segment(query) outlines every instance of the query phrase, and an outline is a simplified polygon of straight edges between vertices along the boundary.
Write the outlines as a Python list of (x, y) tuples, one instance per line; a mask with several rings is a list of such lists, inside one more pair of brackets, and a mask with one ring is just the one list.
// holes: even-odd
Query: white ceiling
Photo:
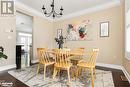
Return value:
[(32, 31), (32, 24), (33, 26), (32, 22), (33, 18), (30, 16), (26, 15), (22, 13), (16, 12), (16, 30), (19, 31), (31, 33)]
[[(120, 1), (118, 0), (55, 0), (55, 8), (58, 13), (61, 6), (63, 6), (64, 10), (64, 15), (66, 15), (76, 12), (87, 9), (97, 6), (102, 5), (108, 3), (115, 2), (116, 1)], [(48, 11), (51, 10), (50, 5), (52, 2), (52, 0), (17, 0), (32, 8), (40, 12), (42, 12), (42, 9), (41, 9), (43, 5), (43, 3)]]
[(52, 0), (16, 0), (16, 7), (20, 8), (21, 9), (25, 9), (37, 15), (49, 20), (53, 22), (60, 20), (61, 20), (74, 17), (85, 14), (92, 12), (101, 10), (109, 8), (113, 6), (120, 5), (120, 1), (122, 0), (55, 0), (55, 8), (56, 12), (57, 12), (61, 11), (59, 10), (61, 6), (62, 6), (64, 10), (63, 12), (63, 16), (60, 18), (56, 18), (54, 21), (53, 19), (49, 17), (45, 17), (45, 14), (44, 16), (41, 8), (42, 8), (44, 4), (45, 8), (46, 6), (47, 12), (51, 11), (51, 9), (50, 5), (52, 2)]

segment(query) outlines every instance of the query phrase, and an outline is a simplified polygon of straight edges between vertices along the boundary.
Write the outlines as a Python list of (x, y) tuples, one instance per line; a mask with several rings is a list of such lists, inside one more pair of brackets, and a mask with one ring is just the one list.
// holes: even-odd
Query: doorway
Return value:
[(30, 66), (33, 54), (33, 50), (32, 46), (33, 48), (32, 44), (33, 45), (32, 41), (33, 43), (32, 39), (33, 25), (33, 17), (26, 14), (22, 13), (18, 11), (16, 13), (16, 62), (17, 68), (22, 68)]

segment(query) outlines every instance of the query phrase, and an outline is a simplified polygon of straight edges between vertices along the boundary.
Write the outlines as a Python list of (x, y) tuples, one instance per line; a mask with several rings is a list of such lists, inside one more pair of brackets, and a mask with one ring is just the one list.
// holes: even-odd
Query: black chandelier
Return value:
[(46, 17), (48, 17), (52, 16), (54, 20), (55, 17), (61, 17), (63, 15), (62, 11), (63, 13), (63, 9), (61, 5), (60, 12), (58, 14), (55, 10), (55, 6), (54, 8), (55, 4), (54, 6), (54, 0), (53, 1), (51, 5), (50, 5), (52, 9), (51, 12), (48, 13), (46, 10), (46, 7), (45, 9), (44, 4), (42, 8), (44, 13)]

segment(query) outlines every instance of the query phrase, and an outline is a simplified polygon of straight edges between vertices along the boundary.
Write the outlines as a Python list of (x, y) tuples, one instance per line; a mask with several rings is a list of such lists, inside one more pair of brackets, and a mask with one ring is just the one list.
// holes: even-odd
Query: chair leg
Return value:
[(44, 64), (44, 80), (46, 76), (46, 66)]
[(96, 80), (96, 69), (94, 67), (94, 76)]
[(62, 74), (60, 72), (60, 69), (57, 69), (57, 71), (56, 76), (58, 73), (58, 75)]
[(92, 83), (92, 87), (94, 87), (94, 79), (93, 72), (93, 68), (91, 68), (90, 72), (91, 70), (91, 77)]
[(58, 71), (57, 71), (56, 67), (54, 67), (53, 76), (53, 80), (57, 74)]
[(82, 68), (80, 67), (78, 67), (78, 76), (80, 76), (82, 71)]
[(69, 70), (70, 72), (69, 68), (67, 71), (68, 77), (68, 81), (70, 84), (70, 74)]
[(38, 74), (39, 73), (40, 65), (41, 64), (38, 64), (37, 73)]

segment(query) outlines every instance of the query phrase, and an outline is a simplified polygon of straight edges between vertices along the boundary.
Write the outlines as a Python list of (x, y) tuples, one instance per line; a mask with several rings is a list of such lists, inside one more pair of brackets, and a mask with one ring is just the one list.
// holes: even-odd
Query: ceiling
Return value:
[[(81, 11), (83, 12), (87, 10), (91, 10), (90, 9), (95, 7), (96, 8), (99, 6), (110, 5), (110, 4), (113, 5), (115, 3), (120, 3), (120, 0), (55, 0), (55, 6), (56, 12), (57, 12), (61, 11), (59, 10), (61, 6), (62, 6), (64, 10), (63, 12), (63, 16), (66, 17), (73, 14), (80, 13), (81, 13)], [(51, 9), (50, 5), (52, 2), (52, 0), (16, 0), (19, 2), (31, 8), (37, 12), (38, 12), (42, 13), (42, 9), (41, 9), (43, 6), (44, 5), (48, 12), (52, 10)], [(101, 8), (103, 8), (102, 6)]]
[(32, 25), (33, 18), (32, 17), (22, 13), (18, 12), (16, 12), (16, 30), (19, 31), (25, 32), (32, 33), (32, 28), (33, 26), (32, 27), (33, 23)]
[[(59, 11), (59, 9), (62, 5), (64, 9), (64, 15), (66, 15), (76, 12), (90, 8), (96, 6), (112, 2), (118, 1), (120, 0), (55, 0), (55, 5), (56, 7), (55, 8), (58, 13)], [(50, 5), (52, 2), (52, 0), (17, 0), (32, 8), (40, 12), (42, 12), (41, 7), (42, 9), (43, 3), (49, 12), (50, 8), (51, 10)]]

